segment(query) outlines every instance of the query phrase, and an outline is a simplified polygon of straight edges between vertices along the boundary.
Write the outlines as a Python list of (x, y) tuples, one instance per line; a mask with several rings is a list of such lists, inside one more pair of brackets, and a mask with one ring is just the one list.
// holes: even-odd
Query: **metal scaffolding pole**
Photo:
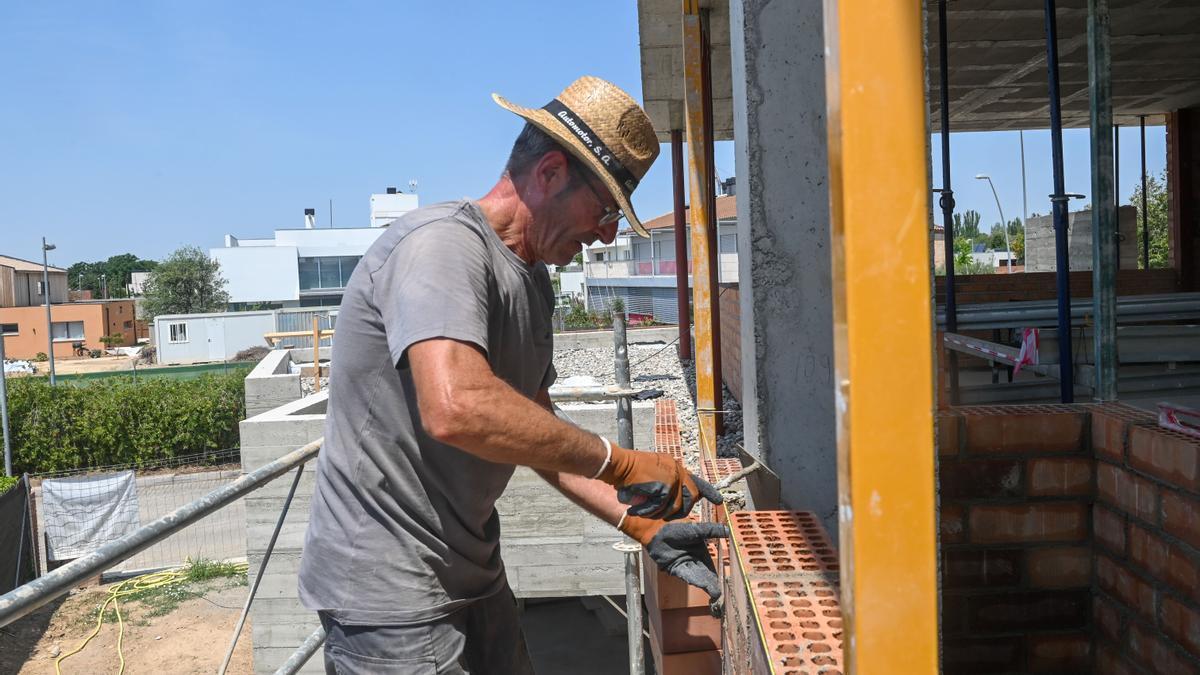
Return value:
[(687, 228), (685, 212), (683, 145), (682, 130), (672, 129), (671, 134), (672, 179), (674, 203), (674, 237), (679, 337), (679, 355), (681, 359), (692, 359), (690, 296), (687, 244)]
[[(1055, 234), (1056, 262), (1056, 287), (1058, 306), (1058, 329), (1060, 335), (1071, 335), (1067, 201), (1071, 198), (1065, 192), (1063, 161), (1061, 112), (1058, 64), (1056, 12), (1055, 0), (1045, 0), (1045, 24), (1054, 190), (1051, 196)], [(1073, 359), (1070, 339), (1059, 341), (1059, 357), (1061, 366), (1060, 397), (1062, 403), (1073, 403)]]
[(1146, 150), (1146, 115), (1140, 115), (1140, 143), (1141, 165), (1141, 207), (1143, 258), (1143, 269), (1150, 269), (1149, 254), (1148, 206), (1147, 189), (1148, 177), (1147, 173)]
[[(954, 236), (953, 219), (955, 203), (951, 180), (950, 130), (948, 84), (948, 50), (946, 0), (939, 0), (938, 7), (939, 32), (940, 131), (941, 143), (942, 179), (939, 202), (942, 212), (944, 227), (945, 288), (946, 331), (953, 333), (957, 331), (957, 311), (954, 260)], [(952, 352), (947, 355), (950, 404), (958, 404), (958, 355)]]
[(699, 0), (683, 0), (684, 78), (687, 144), (690, 166), (690, 175), (693, 296), (695, 319), (695, 351), (696, 403), (699, 416), (700, 447), (704, 456), (715, 456), (716, 422), (719, 398), (718, 375), (715, 370), (714, 337), (717, 327), (714, 321), (714, 307), (718, 298), (710, 250), (713, 245), (710, 235), (712, 218), (710, 193), (714, 187), (706, 180), (708, 155), (705, 149), (712, 130), (705, 125), (703, 71), (706, 61), (703, 57), (703, 28)]
[(1095, 363), (1094, 398), (1099, 401), (1114, 401), (1117, 397), (1116, 290), (1117, 215), (1115, 202), (1112, 118), (1110, 23), (1108, 0), (1088, 0), (1088, 17), (1090, 137), (1092, 172), (1093, 232), (1093, 315), (1095, 319), (1094, 344)]
[(723, 433), (724, 419), (720, 412), (723, 408), (721, 335), (720, 326), (720, 280), (718, 219), (716, 207), (715, 126), (713, 120), (712, 74), (709, 13), (706, 9), (701, 11), (701, 52), (702, 64), (701, 71), (702, 97), (705, 133), (704, 138), (706, 197), (709, 205), (708, 248), (710, 277), (709, 281), (712, 295), (711, 312), (712, 336), (712, 366), (714, 381), (712, 413), (714, 431), (712, 453), (715, 458), (715, 436)]

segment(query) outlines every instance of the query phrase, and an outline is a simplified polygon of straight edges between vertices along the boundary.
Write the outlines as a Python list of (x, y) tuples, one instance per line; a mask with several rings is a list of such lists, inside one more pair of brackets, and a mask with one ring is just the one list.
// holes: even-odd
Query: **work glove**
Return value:
[(672, 520), (686, 517), (701, 496), (715, 504), (721, 504), (724, 498), (712, 485), (686, 470), (681, 462), (664, 453), (630, 450), (611, 444), (611, 459), (596, 478), (616, 487), (619, 501), (624, 504), (630, 504), (627, 515)]
[(704, 522), (667, 523), (661, 520), (630, 516), (625, 516), (619, 526), (620, 530), (641, 544), (654, 562), (665, 572), (705, 591), (715, 604), (722, 595), (714, 564), (707, 547), (707, 540), (713, 538), (727, 538), (729, 534), (726, 526), (718, 523)]

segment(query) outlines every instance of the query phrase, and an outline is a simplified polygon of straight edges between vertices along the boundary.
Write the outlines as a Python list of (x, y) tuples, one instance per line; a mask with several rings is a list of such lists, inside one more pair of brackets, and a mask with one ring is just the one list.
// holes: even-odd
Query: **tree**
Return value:
[(1025, 252), (1025, 236), (1023, 231), (1019, 231), (1010, 239), (1011, 251), (1016, 260), (1016, 264), (1024, 264)]
[(175, 251), (152, 271), (145, 284), (145, 300), (143, 309), (148, 320), (162, 314), (185, 314), (224, 311), (229, 300), (229, 296), (225, 289), (227, 282), (221, 275), (219, 264), (196, 246), (184, 246)]
[(955, 239), (961, 238), (972, 239), (976, 237), (980, 234), (979, 226), (980, 218), (980, 214), (973, 210), (968, 210), (961, 214), (955, 213), (953, 219)]
[(956, 267), (960, 267), (970, 264), (973, 260), (971, 243), (968, 239), (956, 238), (954, 242), (954, 263)]
[[(1151, 268), (1165, 268), (1170, 266), (1169, 204), (1166, 186), (1166, 174), (1165, 169), (1160, 176), (1149, 175), (1147, 181), (1147, 205), (1149, 237), (1149, 260)], [(1131, 198), (1132, 204), (1138, 209), (1137, 232), (1138, 269), (1143, 268), (1142, 245), (1142, 192), (1140, 182), (1136, 187)]]
[(159, 264), (153, 260), (141, 259), (131, 252), (110, 257), (106, 260), (93, 262), (77, 262), (68, 267), (68, 283), (71, 288), (77, 290), (91, 290), (95, 298), (103, 297), (104, 286), (107, 285), (108, 297), (121, 298), (128, 296), (127, 287), (132, 280), (132, 272), (150, 272)]
[(998, 251), (1003, 251), (1007, 249), (1007, 241), (1004, 227), (999, 223), (995, 223), (991, 229), (988, 245), (990, 249)]

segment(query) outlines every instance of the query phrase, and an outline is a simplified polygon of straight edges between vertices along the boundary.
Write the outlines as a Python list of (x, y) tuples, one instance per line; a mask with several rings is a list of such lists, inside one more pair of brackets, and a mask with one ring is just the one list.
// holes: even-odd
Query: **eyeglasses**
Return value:
[(575, 161), (570, 163), (570, 170), (575, 172), (576, 177), (584, 183), (592, 193), (596, 199), (596, 201), (604, 207), (604, 213), (598, 221), (599, 226), (606, 226), (617, 222), (624, 217), (623, 211), (619, 208), (614, 207), (607, 204), (600, 194), (594, 187), (584, 171), (576, 167)]

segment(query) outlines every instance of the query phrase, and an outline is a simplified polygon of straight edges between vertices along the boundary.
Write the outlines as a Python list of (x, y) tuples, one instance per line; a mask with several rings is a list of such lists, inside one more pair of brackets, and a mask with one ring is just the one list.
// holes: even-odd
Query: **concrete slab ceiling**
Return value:
[[(1049, 127), (1043, 0), (949, 0), (948, 13), (951, 127), (957, 132)], [(1118, 125), (1136, 125), (1138, 115), (1151, 115), (1147, 123), (1162, 124), (1164, 112), (1200, 104), (1200, 3), (1195, 0), (1110, 0), (1114, 111)], [(638, 0), (644, 103), (662, 142), (668, 141), (671, 128), (683, 128), (683, 72), (679, 0)], [(1058, 0), (1057, 9), (1060, 87), (1064, 127), (1086, 127), (1088, 123), (1086, 0)], [(714, 122), (718, 141), (732, 139), (731, 75), (728, 2), (709, 0), (713, 49)], [(935, 0), (927, 0), (927, 54), (931, 129), (937, 130), (939, 115), (938, 24)]]

